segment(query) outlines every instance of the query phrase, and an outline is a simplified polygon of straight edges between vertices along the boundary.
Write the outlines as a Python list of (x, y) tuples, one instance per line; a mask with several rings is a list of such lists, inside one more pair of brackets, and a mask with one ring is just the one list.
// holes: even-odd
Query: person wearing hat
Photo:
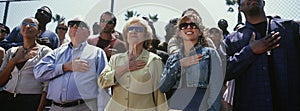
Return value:
[[(40, 7), (42, 8), (37, 9), (37, 12), (35, 13), (35, 17), (39, 22), (39, 29), (41, 32), (41, 33), (37, 38), (37, 42), (40, 44), (46, 45), (52, 49), (59, 47), (59, 39), (57, 35), (53, 32), (49, 30), (46, 30), (46, 26), (51, 20), (52, 16), (52, 12), (49, 7), (45, 6)], [(0, 42), (0, 46), (7, 50), (12, 47), (17, 46), (22, 46), (23, 44), (23, 37), (20, 33), (20, 27), (22, 26), (16, 26), (11, 32), (4, 40)]]
[(228, 29), (227, 31), (228, 26), (228, 22), (224, 19), (220, 19), (218, 22), (218, 26), (223, 32), (223, 37), (225, 38), (229, 33)]
[(68, 42), (68, 41), (65, 36), (68, 30), (68, 27), (66, 23), (64, 22), (60, 22), (62, 23), (59, 23), (56, 27), (55, 31), (57, 34), (60, 40), (60, 46), (63, 44)]
[(0, 24), (0, 41), (2, 41), (10, 32), (9, 26), (8, 28), (6, 25), (5, 25), (1, 23)]
[[(10, 29), (6, 26), (4, 24), (0, 23), (0, 41), (1, 41), (10, 33)], [(3, 57), (5, 56), (5, 49), (1, 47), (0, 48), (0, 63), (1, 65), (3, 61)], [(0, 87), (0, 91), (2, 91), (2, 87)]]
[(46, 56), (35, 66), (34, 70), (35, 78), (42, 82), (49, 81), (48, 92), (47, 98), (53, 101), (50, 110), (53, 111), (97, 111), (97, 102), (98, 104), (99, 111), (102, 111), (105, 106), (106, 101), (109, 99), (104, 97), (109, 97), (104, 90), (97, 87), (97, 78), (107, 64), (107, 61), (105, 53), (102, 49), (91, 45), (86, 42), (90, 34), (90, 29), (86, 22), (79, 18), (74, 18), (68, 22), (69, 31), (69, 35), (71, 42), (64, 44)]

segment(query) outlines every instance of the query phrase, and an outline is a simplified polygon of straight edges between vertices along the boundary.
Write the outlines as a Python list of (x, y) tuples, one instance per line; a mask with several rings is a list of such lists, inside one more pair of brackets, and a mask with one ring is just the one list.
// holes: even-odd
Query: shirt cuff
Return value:
[(64, 73), (63, 68), (63, 64), (57, 64), (55, 69), (56, 69), (57, 74), (61, 75), (62, 74)]

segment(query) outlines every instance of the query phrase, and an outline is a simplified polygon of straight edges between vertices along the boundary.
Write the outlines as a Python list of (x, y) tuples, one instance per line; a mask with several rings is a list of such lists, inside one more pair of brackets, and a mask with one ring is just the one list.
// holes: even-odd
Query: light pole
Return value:
[(114, 9), (113, 11), (114, 7), (114, 0), (111, 0), (111, 10), (110, 10), (113, 14)]

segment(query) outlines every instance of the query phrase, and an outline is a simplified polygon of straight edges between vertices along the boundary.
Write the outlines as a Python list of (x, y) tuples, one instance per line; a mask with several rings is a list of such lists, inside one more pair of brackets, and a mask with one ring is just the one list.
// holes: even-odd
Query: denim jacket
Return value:
[[(164, 70), (161, 76), (161, 79), (159, 83), (159, 89), (163, 92), (168, 92), (171, 88), (175, 89), (183, 87), (194, 87), (207, 88), (203, 99), (205, 99), (205, 106), (203, 107), (209, 108), (214, 104), (216, 104), (215, 101), (218, 101), (217, 98), (219, 96), (222, 85), (223, 84), (224, 76), (220, 58), (216, 50), (212, 48), (206, 47), (201, 46), (198, 42), (191, 50), (189, 56), (197, 54), (202, 54), (203, 58), (198, 62), (200, 63), (187, 67), (181, 67), (179, 61), (181, 59), (184, 57), (183, 52), (183, 48), (177, 53), (174, 54), (169, 57), (165, 65)], [(185, 77), (185, 80), (181, 80)], [(185, 81), (186, 82), (181, 82), (181, 81)], [(187, 83), (185, 84), (182, 83)]]
[(179, 61), (181, 59), (184, 57), (183, 52), (183, 48), (177, 53), (174, 54), (169, 57), (165, 66), (164, 69), (160, 83), (160, 89), (162, 92), (166, 92), (172, 88), (179, 88), (183, 85), (180, 81), (181, 74), (182, 75), (186, 75), (186, 85), (184, 84), (185, 86), (190, 87), (196, 87), (207, 88), (208, 85), (210, 81), (210, 78), (211, 74), (216, 73), (222, 73), (222, 68), (218, 68), (222, 66), (221, 65), (220, 58), (218, 54), (214, 49), (207, 47), (202, 47), (198, 42), (191, 50), (189, 56), (197, 54), (202, 54), (203, 58), (199, 62), (199, 64), (197, 64), (187, 67), (181, 67)]

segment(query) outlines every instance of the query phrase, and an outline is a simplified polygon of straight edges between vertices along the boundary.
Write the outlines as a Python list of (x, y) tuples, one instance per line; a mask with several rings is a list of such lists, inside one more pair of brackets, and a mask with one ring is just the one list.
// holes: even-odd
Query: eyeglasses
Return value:
[(88, 29), (89, 29), (89, 28), (86, 23), (85, 23), (81, 21), (69, 21), (68, 23), (68, 27), (73, 27), (76, 23), (76, 26), (80, 27), (84, 27)]
[(179, 25), (180, 30), (183, 30), (188, 28), (189, 25), (192, 29), (199, 29), (199, 28), (195, 23), (191, 22), (192, 23), (183, 23)]
[(110, 20), (100, 19), (100, 22), (110, 24), (114, 24), (116, 23), (112, 20)]
[(0, 26), (0, 33), (7, 33), (7, 32), (4, 28), (3, 30)]
[(55, 28), (57, 29), (67, 31), (68, 29), (69, 28), (59, 27)]
[(37, 25), (37, 24), (29, 22), (27, 22), (23, 21), (21, 24), (22, 26), (26, 26), (29, 25), (29, 27), (36, 27)]
[(144, 27), (132, 26), (133, 27), (128, 27), (127, 29), (128, 33), (130, 31), (143, 32), (144, 32), (145, 28), (144, 30)]

